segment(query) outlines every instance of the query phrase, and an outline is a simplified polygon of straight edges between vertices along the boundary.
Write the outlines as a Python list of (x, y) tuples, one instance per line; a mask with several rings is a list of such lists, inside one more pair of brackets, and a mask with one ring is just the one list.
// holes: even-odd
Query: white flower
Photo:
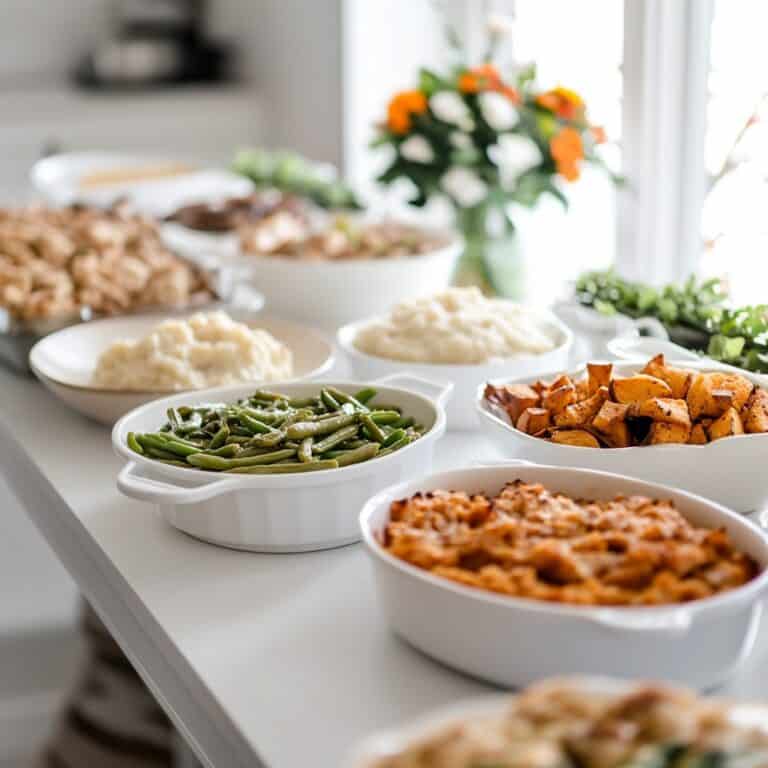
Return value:
[(466, 131), (473, 130), (474, 124), (470, 111), (463, 99), (457, 93), (450, 91), (438, 91), (429, 99), (429, 105), (431, 110), (436, 117), (444, 122), (458, 126)]
[(459, 131), (455, 131), (450, 134), (449, 139), (452, 145), (459, 150), (467, 150), (473, 148), (473, 142), (471, 137), (469, 134)]
[(497, 39), (505, 37), (512, 34), (515, 26), (513, 17), (508, 15), (497, 13), (489, 15), (487, 19), (487, 29), (489, 36), (493, 39)]
[(494, 130), (498, 132), (509, 130), (519, 123), (519, 114), (516, 108), (508, 97), (496, 92), (484, 92), (479, 95), (478, 101), (482, 116), (488, 125)]
[(517, 134), (503, 134), (497, 139), (497, 144), (489, 148), (488, 154), (499, 169), (502, 183), (506, 187), (512, 186), (522, 174), (541, 163), (542, 155), (537, 145), (531, 138)]
[(484, 201), (488, 192), (488, 187), (476, 173), (468, 168), (459, 166), (451, 169), (442, 176), (440, 183), (443, 190), (461, 207), (472, 207)]
[(400, 148), (400, 153), (403, 158), (412, 162), (426, 164), (433, 162), (435, 158), (435, 154), (431, 145), (424, 136), (418, 134), (414, 134), (401, 143)]

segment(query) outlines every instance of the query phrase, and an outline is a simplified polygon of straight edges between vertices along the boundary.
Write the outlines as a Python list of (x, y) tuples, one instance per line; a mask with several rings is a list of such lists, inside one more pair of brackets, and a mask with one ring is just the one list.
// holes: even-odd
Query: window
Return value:
[(724, 277), (729, 283), (733, 300), (738, 303), (765, 303), (768, 299), (765, 287), (768, 282), (768, 126), (768, 48), (765, 44), (765, 29), (768, 24), (768, 4), (738, 0), (715, 0), (712, 19), (707, 111), (706, 160), (708, 187), (702, 215), (703, 252), (701, 266), (705, 273)]

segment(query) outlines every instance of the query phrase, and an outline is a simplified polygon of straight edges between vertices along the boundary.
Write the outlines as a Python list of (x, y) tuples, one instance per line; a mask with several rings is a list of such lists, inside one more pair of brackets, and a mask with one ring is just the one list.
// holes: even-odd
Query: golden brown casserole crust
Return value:
[(551, 492), (539, 484), (526, 484), (519, 480), (509, 484), (494, 498), (457, 492), (436, 491), (393, 502), (382, 542), (387, 552), (420, 568), (465, 585), (517, 597), (586, 605), (651, 605), (681, 603), (708, 597), (745, 584), (758, 573), (757, 564), (748, 556), (735, 550), (725, 530), (697, 528), (690, 524), (670, 501), (650, 499), (642, 496), (618, 497), (609, 501), (575, 500), (563, 494)]

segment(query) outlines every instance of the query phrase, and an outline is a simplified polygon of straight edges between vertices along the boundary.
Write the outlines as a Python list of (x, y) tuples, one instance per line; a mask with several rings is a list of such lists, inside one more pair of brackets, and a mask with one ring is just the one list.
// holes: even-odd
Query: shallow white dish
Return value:
[(445, 246), (426, 253), (408, 257), (325, 261), (303, 260), (274, 256), (253, 255), (242, 252), (236, 235), (198, 232), (176, 224), (166, 224), (161, 230), (166, 244), (185, 257), (203, 267), (210, 268), (217, 264), (240, 270), (247, 275), (253, 287), (265, 296), (270, 310), (280, 315), (330, 330), (373, 313), (385, 313), (398, 301), (430, 294), (449, 285), (464, 243), (457, 236)]
[(521, 686), (549, 676), (593, 674), (627, 678), (663, 678), (704, 689), (723, 682), (751, 652), (759, 626), (768, 583), (768, 570), (743, 587), (719, 596), (679, 605), (652, 607), (597, 607), (570, 605), (510, 597), (468, 587), (431, 574), (391, 555), (379, 545), (379, 538), (388, 521), (391, 502), (421, 491), (454, 489), (495, 494), (509, 481), (541, 482), (547, 488), (579, 498), (612, 498), (618, 494), (637, 494), (673, 500), (682, 514), (698, 526), (726, 528), (737, 548), (751, 555), (764, 569), (768, 564), (768, 541), (758, 527), (728, 509), (683, 491), (607, 473), (514, 462), (447, 472), (393, 486), (367, 502), (360, 516), (361, 531), (373, 564), (377, 591), (385, 614), (394, 631), (418, 649), (444, 663), (479, 678), (506, 686)]
[[(423, 741), (451, 726), (482, 718), (503, 716), (514, 700), (515, 696), (496, 694), (452, 704), (427, 714), (409, 723), (372, 734), (355, 747), (344, 764), (344, 768), (372, 768), (388, 757), (398, 754), (412, 745)], [(605, 677), (576, 677), (562, 679), (563, 683), (588, 693), (601, 693), (626, 695), (638, 686), (627, 681)], [(763, 704), (735, 702), (728, 708), (734, 723), (748, 723), (764, 730), (768, 729), (768, 708)]]
[[(197, 402), (231, 402), (251, 394), (254, 386), (227, 387), (179, 395), (154, 402), (132, 411), (115, 425), (112, 435), (113, 448), (129, 462), (119, 475), (117, 485), (126, 496), (158, 504), (160, 512), (171, 525), (199, 539), (233, 548), (262, 552), (300, 552), (341, 546), (358, 540), (360, 536), (357, 518), (363, 502), (388, 484), (431, 471), (435, 443), (445, 431), (444, 401), (451, 388), (404, 375), (371, 383), (379, 391), (379, 401), (397, 405), (427, 427), (424, 435), (413, 443), (389, 455), (343, 468), (298, 474), (270, 475), (226, 475), (166, 465), (136, 454), (127, 447), (126, 438), (129, 432), (155, 431), (165, 422), (168, 407)], [(281, 391), (297, 398), (317, 394), (318, 383), (301, 382), (275, 385)], [(352, 392), (366, 385), (356, 382), (331, 382), (330, 385)]]
[[(118, 317), (76, 325), (46, 336), (33, 347), (30, 356), (30, 365), (34, 373), (46, 387), (70, 407), (88, 417), (110, 426), (125, 413), (149, 401), (172, 394), (166, 391), (126, 391), (98, 388), (90, 383), (99, 355), (115, 341), (121, 339), (137, 339), (146, 335), (169, 315), (156, 314)], [(256, 327), (263, 328), (292, 349), (294, 356), (294, 380), (317, 377), (329, 370), (333, 363), (332, 347), (321, 335), (309, 328), (250, 312), (244, 313), (228, 308), (230, 316)], [(192, 312), (173, 316), (183, 318)]]
[[(480, 415), (482, 429), (506, 458), (518, 457), (546, 464), (578, 467), (630, 475), (650, 481), (661, 483), (702, 495), (741, 513), (759, 511), (768, 501), (768, 473), (764, 472), (768, 456), (768, 434), (748, 434), (725, 438), (703, 445), (688, 445), (672, 444), (609, 449), (595, 449), (557, 444), (520, 432), (493, 411), (484, 399), (481, 386), (475, 393), (476, 408)], [(533, 383), (537, 378), (552, 379), (565, 369), (554, 369), (541, 376), (496, 380), (494, 384)], [(644, 366), (644, 362), (614, 362), (614, 373), (620, 375), (636, 373)], [(685, 367), (705, 371), (714, 369), (706, 363), (685, 362)], [(738, 371), (759, 386), (760, 377), (745, 371)], [(570, 373), (575, 377), (581, 376), (584, 371), (583, 367)]]
[[(128, 199), (135, 208), (150, 215), (163, 216), (188, 203), (248, 194), (253, 188), (252, 183), (244, 177), (224, 169), (201, 169), (194, 163), (171, 156), (105, 151), (98, 150), (56, 154), (39, 160), (29, 173), (35, 190), (50, 205), (67, 205), (78, 202), (101, 207), (111, 205), (122, 199)], [(172, 175), (128, 181), (119, 181), (86, 187), (81, 186), (83, 177), (91, 173), (118, 170), (142, 170), (173, 165), (188, 169)]]
[(563, 370), (569, 366), (569, 357), (573, 342), (573, 335), (567, 326), (550, 313), (542, 311), (541, 316), (544, 327), (559, 344), (555, 349), (540, 355), (530, 355), (477, 365), (454, 365), (404, 362), (370, 355), (357, 349), (354, 342), (359, 330), (378, 318), (373, 317), (344, 326), (337, 332), (337, 342), (348, 360), (356, 377), (369, 378), (400, 372), (411, 372), (435, 381), (446, 381), (454, 384), (453, 395), (447, 406), (448, 428), (454, 430), (466, 430), (478, 428), (478, 419), (475, 409), (475, 394), (479, 385), (496, 378), (518, 376), (534, 376), (559, 367)]

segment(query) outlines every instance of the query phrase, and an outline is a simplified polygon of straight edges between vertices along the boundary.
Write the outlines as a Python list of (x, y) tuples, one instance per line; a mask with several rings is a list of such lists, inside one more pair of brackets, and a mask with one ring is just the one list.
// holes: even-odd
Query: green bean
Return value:
[(346, 393), (333, 387), (328, 387), (327, 390), (335, 399), (341, 403), (352, 405), (357, 410), (365, 412), (369, 410), (366, 405), (365, 405), (353, 396)]
[(246, 436), (233, 435), (229, 434), (231, 435), (226, 439), (226, 444), (245, 444), (250, 442), (251, 438), (250, 436), (246, 437)]
[(177, 459), (166, 459), (158, 458), (157, 460), (162, 463), (168, 465), (175, 466), (187, 469), (191, 467), (185, 462), (181, 461)]
[(353, 424), (348, 426), (344, 427), (329, 435), (315, 445), (313, 450), (317, 453), (322, 453), (334, 447), (345, 440), (356, 435), (359, 428), (358, 424)]
[(282, 432), (277, 430), (266, 434), (257, 434), (250, 439), (247, 444), (250, 447), (274, 447), (284, 440), (285, 434)]
[(230, 431), (228, 425), (224, 424), (213, 436), (208, 447), (210, 449), (216, 449), (226, 444), (227, 440), (230, 436)]
[(402, 417), (394, 423), (390, 425), (396, 429), (403, 429), (413, 425), (415, 423), (415, 419), (409, 416), (407, 417)]
[(294, 462), (282, 464), (275, 464), (263, 466), (240, 467), (228, 470), (225, 473), (242, 474), (255, 474), (259, 475), (300, 473), (301, 472), (318, 471), (339, 468), (339, 463), (335, 460), (319, 460), (307, 462)]
[(198, 430), (202, 424), (202, 418), (200, 414), (196, 412), (190, 418), (190, 419), (176, 426), (174, 431), (178, 433), (185, 434)]
[(308, 422), (301, 422), (290, 426), (286, 431), (286, 438), (302, 440), (306, 437), (328, 434), (357, 421), (357, 414), (344, 414), (320, 421)]
[(401, 413), (396, 410), (378, 410), (369, 412), (371, 419), (378, 425), (395, 423), (397, 421), (401, 418)]
[(153, 434), (136, 433), (135, 437), (144, 450), (153, 449), (164, 450), (165, 446), (168, 441), (168, 438)]
[(144, 455), (144, 450), (137, 440), (134, 432), (128, 432), (126, 440), (128, 445), (131, 450), (140, 455)]
[(284, 419), (279, 422), (279, 429), (284, 430), (289, 426), (300, 421), (309, 420), (314, 419), (314, 413), (309, 409), (299, 409), (288, 415)]
[(250, 415), (243, 411), (239, 416), (239, 421), (242, 426), (253, 434), (265, 434), (271, 432), (271, 427), (260, 421), (251, 417)]
[(396, 429), (386, 436), (386, 437), (382, 444), (383, 448), (389, 447), (396, 443), (406, 436), (406, 431), (402, 429)]
[(179, 456), (171, 452), (164, 450), (156, 448), (147, 448), (147, 455), (151, 458), (162, 460), (175, 461), (180, 463)]
[(266, 464), (271, 464), (282, 459), (287, 458), (296, 454), (296, 449), (285, 449), (250, 457), (229, 459), (199, 453), (188, 456), (187, 459), (190, 464), (205, 469), (222, 471), (242, 467)]
[(242, 455), (243, 451), (239, 445), (235, 444), (225, 444), (225, 445), (212, 449), (205, 449), (204, 453), (208, 455), (218, 456), (226, 458), (234, 458)]
[(321, 398), (326, 407), (333, 411), (339, 410), (340, 406), (340, 402), (335, 399), (334, 396), (329, 389), (321, 389)]
[(366, 413), (362, 415), (360, 420), (364, 426), (366, 431), (372, 439), (379, 443), (383, 443), (386, 439), (387, 436), (373, 419), (371, 414)]
[(264, 423), (274, 423), (279, 416), (273, 412), (266, 410), (246, 407), (241, 409), (252, 418), (256, 419)]
[(174, 429), (180, 426), (184, 419), (181, 417), (179, 412), (175, 409), (171, 407), (167, 409), (166, 414), (168, 421)]
[(373, 388), (365, 388), (359, 391), (353, 396), (356, 400), (365, 405), (372, 399), (376, 396), (377, 390)]
[(242, 448), (238, 454), (238, 458), (246, 458), (248, 457), (265, 455), (273, 452), (273, 447), (257, 447), (254, 446)]
[(338, 463), (338, 467), (342, 467), (361, 462), (374, 458), (379, 453), (379, 445), (375, 443), (370, 443), (362, 447), (349, 451), (335, 459)]
[(270, 402), (281, 400), (288, 400), (288, 396), (278, 393), (271, 392), (266, 390), (257, 390), (250, 399), (262, 400)]
[(312, 461), (313, 457), (313, 446), (314, 438), (310, 436), (301, 441), (297, 454), (299, 460), (306, 463)]
[(202, 449), (198, 446), (193, 447), (176, 440), (168, 440), (163, 447), (163, 449), (179, 456), (186, 457), (197, 453)]
[(407, 435), (402, 438), (386, 447), (386, 448), (380, 455), (388, 454), (396, 451), (404, 447), (409, 444), (413, 440)]
[(198, 441), (194, 441), (186, 437), (182, 437), (172, 432), (170, 433), (165, 433), (159, 432), (152, 435), (158, 438), (165, 442), (172, 440), (175, 442), (195, 448), (200, 448), (203, 444)]
[[(194, 409), (188, 406), (181, 406), (177, 409), (172, 408), (168, 409), (168, 415), (169, 421), (173, 422), (176, 414), (184, 420), (190, 417), (195, 411)], [(174, 416), (170, 416), (170, 412), (174, 412)]]

